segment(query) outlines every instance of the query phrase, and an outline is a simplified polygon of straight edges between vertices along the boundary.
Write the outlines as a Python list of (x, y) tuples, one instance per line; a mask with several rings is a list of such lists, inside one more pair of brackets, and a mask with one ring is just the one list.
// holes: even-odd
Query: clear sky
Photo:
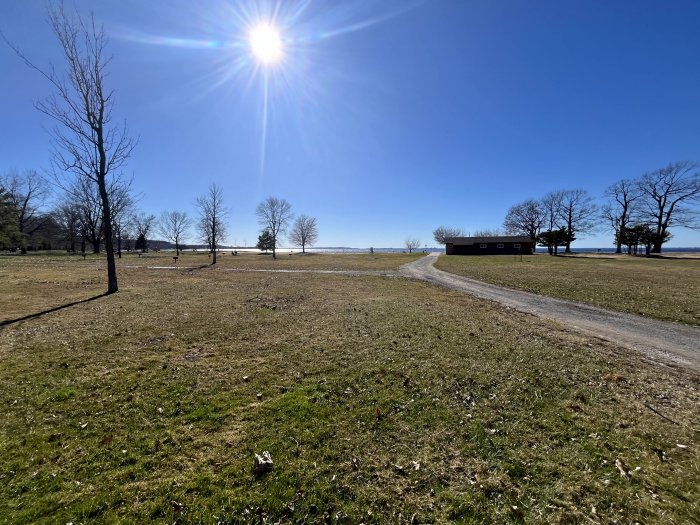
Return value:
[[(254, 243), (259, 232), (254, 207), (269, 195), (287, 199), (295, 212), (317, 216), (321, 246), (400, 247), (409, 235), (432, 247), (432, 230), (441, 223), (466, 229), (499, 228), (509, 205), (559, 189), (584, 188), (599, 200), (608, 185), (681, 160), (700, 160), (700, 2), (693, 0), (550, 0), (306, 1), (72, 0), (65, 4), (95, 15), (110, 36), (110, 84), (116, 91), (115, 120), (124, 120), (140, 142), (126, 169), (142, 199), (137, 206), (150, 213), (179, 209), (197, 215), (193, 202), (213, 182), (222, 186), (230, 212), (228, 243)], [(32, 104), (52, 92), (46, 80), (23, 64), (8, 47), (0, 47), (0, 171), (49, 168), (49, 122)], [(44, 0), (1, 0), (0, 30), (39, 65), (63, 64), (46, 19)], [(268, 21), (279, 27), (284, 52), (281, 61), (265, 66), (252, 56), (248, 40), (251, 25)], [(700, 233), (676, 228), (670, 246), (700, 246)], [(574, 243), (581, 248), (611, 246), (611, 233), (603, 231)]]

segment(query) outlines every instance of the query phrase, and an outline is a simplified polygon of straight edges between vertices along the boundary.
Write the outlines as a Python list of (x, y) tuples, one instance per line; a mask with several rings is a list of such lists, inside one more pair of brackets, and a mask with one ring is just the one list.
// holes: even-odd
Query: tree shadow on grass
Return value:
[(55, 307), (36, 313), (24, 316), (19, 318), (2, 321), (0, 321), (0, 328), (9, 325), (23, 321), (37, 318), (50, 313), (81, 304), (90, 302), (110, 294), (106, 292), (101, 294), (85, 299), (69, 303)]
[(211, 263), (207, 263), (209, 264), (205, 264), (195, 267), (190, 267), (186, 268), (190, 273), (194, 272), (198, 270), (204, 270), (202, 269), (213, 267), (213, 264)]
[(628, 253), (616, 254), (609, 253), (600, 255), (594, 254), (585, 255), (578, 253), (565, 255), (560, 253), (558, 255), (562, 258), (568, 257), (574, 259), (590, 259), (623, 260), (648, 260), (652, 259), (671, 260), (697, 260), (699, 257), (695, 257), (680, 255), (652, 254), (648, 255), (642, 254), (626, 254)]
[[(618, 256), (621, 254), (601, 254), (599, 255), (594, 253), (590, 254), (573, 253), (573, 254), (558, 253), (556, 256), (561, 259), (569, 258), (570, 259), (594, 259), (603, 260), (601, 259), (610, 260), (621, 259), (623, 258)], [(546, 254), (546, 252), (539, 252), (539, 254)], [(617, 257), (614, 255), (618, 255)]]

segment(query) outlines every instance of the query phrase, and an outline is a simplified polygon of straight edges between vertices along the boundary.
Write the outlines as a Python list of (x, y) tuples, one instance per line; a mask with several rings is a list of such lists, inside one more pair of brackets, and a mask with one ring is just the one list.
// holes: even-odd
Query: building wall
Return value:
[[(532, 252), (532, 242), (522, 242), (518, 243), (510, 242), (504, 242), (500, 243), (492, 242), (477, 244), (446, 244), (446, 255), (512, 255), (517, 254), (530, 255)], [(514, 246), (517, 244), (521, 245), (518, 247)]]

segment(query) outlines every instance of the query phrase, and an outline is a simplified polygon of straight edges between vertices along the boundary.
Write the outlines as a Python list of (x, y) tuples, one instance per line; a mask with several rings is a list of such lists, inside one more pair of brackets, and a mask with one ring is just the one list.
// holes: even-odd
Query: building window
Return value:
[(504, 244), (497, 244), (497, 248), (504, 248)]
[(512, 246), (514, 246), (514, 248), (519, 248), (522, 246), (518, 243), (516, 243)]
[(480, 244), (480, 248), (484, 249), (488, 247), (487, 246), (486, 244)]

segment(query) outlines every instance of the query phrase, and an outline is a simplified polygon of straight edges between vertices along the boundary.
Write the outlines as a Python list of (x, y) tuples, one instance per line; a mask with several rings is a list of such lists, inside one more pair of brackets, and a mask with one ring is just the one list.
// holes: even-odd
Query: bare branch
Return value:
[(639, 215), (642, 221), (651, 225), (655, 232), (655, 239), (651, 252), (660, 253), (670, 228), (674, 226), (681, 226), (695, 229), (700, 227), (698, 219), (699, 212), (697, 205), (700, 200), (700, 164), (690, 161), (680, 161), (643, 175), (636, 185), (642, 197)]
[(507, 234), (512, 235), (526, 235), (531, 238), (533, 248), (536, 244), (537, 238), (546, 219), (546, 212), (541, 202), (533, 199), (529, 199), (513, 206), (509, 209), (504, 220), (504, 228)]
[(450, 237), (461, 237), (465, 236), (465, 232), (461, 228), (441, 226), (441, 225), (433, 231), (434, 240), (439, 244), (446, 244), (446, 239)]
[(415, 250), (419, 248), (420, 244), (420, 240), (417, 239), (412, 237), (408, 237), (405, 241), (404, 243), (406, 248), (409, 252), (409, 254), (411, 253)]

